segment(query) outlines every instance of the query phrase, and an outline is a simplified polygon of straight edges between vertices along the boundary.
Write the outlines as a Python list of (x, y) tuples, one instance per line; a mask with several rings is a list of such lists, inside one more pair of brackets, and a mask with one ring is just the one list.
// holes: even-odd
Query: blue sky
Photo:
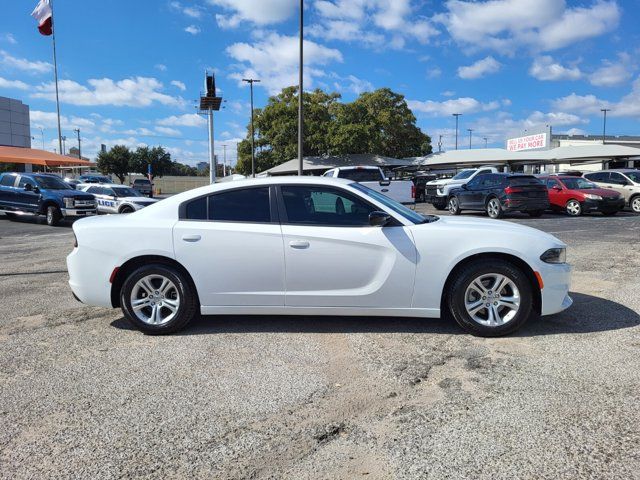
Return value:
[[(435, 149), (440, 134), (447, 149), (454, 143), (454, 113), (460, 113), (460, 144), (468, 146), (468, 128), (473, 129), (473, 146), (482, 147), (486, 136), (490, 146), (504, 146), (505, 137), (540, 124), (551, 124), (555, 132), (602, 134), (602, 107), (611, 108), (606, 128), (610, 134), (640, 134), (640, 0), (493, 0), (489, 1), (367, 0), (313, 0), (305, 2), (305, 88), (321, 88), (341, 93), (345, 101), (353, 100), (360, 92), (386, 86), (405, 95), (417, 118), (419, 127), (432, 136)], [(207, 123), (195, 114), (194, 103), (202, 89), (204, 69), (213, 69), (226, 106), (216, 116), (216, 150), (222, 158), (222, 143), (227, 143), (228, 160), (235, 161), (235, 143), (244, 137), (249, 114), (249, 90), (239, 79), (249, 76), (263, 80), (255, 89), (255, 106), (263, 106), (269, 95), (288, 85), (297, 83), (297, 0), (133, 0), (88, 1), (56, 0), (54, 4), (62, 98), (63, 134), (72, 139), (74, 127), (81, 129), (85, 154), (94, 155), (100, 144), (164, 145), (176, 160), (191, 164), (207, 159)], [(31, 106), (34, 146), (40, 148), (42, 127), (47, 150), (57, 147), (52, 81), (50, 37), (40, 35), (30, 14), (37, 0), (4, 2), (0, 19), (0, 95), (20, 99)]]

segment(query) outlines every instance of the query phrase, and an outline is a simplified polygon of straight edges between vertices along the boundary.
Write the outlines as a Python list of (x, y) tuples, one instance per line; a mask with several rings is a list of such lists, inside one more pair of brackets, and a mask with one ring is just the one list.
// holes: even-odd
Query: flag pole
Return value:
[(58, 78), (57, 57), (56, 53), (55, 26), (55, 22), (53, 8), (53, 0), (50, 0), (51, 15), (52, 29), (53, 57), (54, 69), (55, 89), (56, 97), (57, 119), (58, 134), (59, 148), (58, 152), (62, 155), (62, 136), (61, 131), (60, 108), (59, 97)]

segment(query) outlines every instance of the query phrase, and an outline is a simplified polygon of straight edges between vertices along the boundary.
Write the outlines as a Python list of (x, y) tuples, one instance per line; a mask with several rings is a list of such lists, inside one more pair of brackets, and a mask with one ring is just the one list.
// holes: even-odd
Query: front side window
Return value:
[(630, 178), (629, 179), (636, 183), (640, 183), (640, 171), (629, 171), (631, 172), (626, 172), (626, 176)]
[(323, 226), (351, 226), (356, 227), (369, 226), (369, 214), (376, 210), (372, 205), (345, 191), (320, 186), (306, 185), (302, 186), (286, 185), (281, 187), (282, 196), (289, 224), (299, 224)]
[(142, 195), (134, 189), (126, 187), (115, 187), (111, 190), (115, 193), (115, 196), (120, 197), (142, 197)]
[(619, 173), (615, 172), (611, 172), (610, 175), (610, 179), (611, 183), (613, 183), (621, 185), (625, 185), (628, 181)]
[(208, 214), (209, 220), (219, 221), (234, 222), (267, 223), (271, 221), (269, 194), (269, 187), (260, 187), (256, 188), (246, 188), (227, 191), (209, 196)]
[(592, 189), (597, 188), (597, 185), (584, 178), (578, 177), (566, 177), (561, 180), (568, 189), (577, 190)]
[(19, 180), (18, 185), (17, 187), (23, 189), (27, 184), (31, 184), (32, 187), (35, 187), (34, 182), (31, 178), (23, 176), (21, 176)]
[(466, 179), (468, 178), (475, 173), (475, 170), (464, 170), (460, 172), (453, 177), (453, 180), (457, 180)]

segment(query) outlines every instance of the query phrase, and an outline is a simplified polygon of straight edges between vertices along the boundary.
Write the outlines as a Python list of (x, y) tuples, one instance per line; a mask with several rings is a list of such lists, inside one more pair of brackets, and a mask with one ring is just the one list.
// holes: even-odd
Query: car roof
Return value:
[(87, 186), (94, 187), (98, 187), (102, 188), (107, 187), (111, 188), (115, 187), (130, 188), (129, 186), (123, 184), (109, 183), (96, 184), (94, 183), (81, 183), (81, 184), (77, 186), (82, 187)]

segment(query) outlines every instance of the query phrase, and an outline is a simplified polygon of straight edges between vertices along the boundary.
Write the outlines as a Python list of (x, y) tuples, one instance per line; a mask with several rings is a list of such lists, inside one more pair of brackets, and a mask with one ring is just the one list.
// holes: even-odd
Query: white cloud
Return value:
[(582, 77), (582, 73), (577, 66), (570, 67), (566, 67), (557, 62), (550, 56), (541, 56), (536, 58), (535, 58), (529, 70), (529, 74), (533, 77), (539, 80), (545, 81), (576, 80)]
[(442, 71), (439, 67), (435, 66), (431, 66), (433, 67), (430, 67), (426, 74), (427, 78), (432, 79), (434, 79), (440, 77), (442, 73)]
[[(260, 78), (262, 86), (272, 93), (278, 92), (281, 88), (298, 84), (299, 40), (297, 36), (286, 36), (273, 33), (269, 33), (263, 38), (253, 44), (243, 43), (236, 43), (226, 48), (227, 54), (237, 61), (242, 63), (238, 71), (231, 74), (231, 78), (236, 78), (240, 83), (242, 78)], [(320, 65), (326, 65), (332, 62), (342, 62), (342, 55), (338, 50), (325, 47), (312, 41), (304, 40), (305, 62), (304, 79), (306, 87), (312, 87), (314, 78), (326, 74), (315, 66)]]
[(608, 87), (621, 85), (627, 82), (632, 76), (632, 71), (636, 69), (636, 67), (629, 54), (621, 53), (617, 62), (606, 60), (602, 61), (602, 66), (595, 71), (589, 76), (589, 80), (592, 85)]
[(30, 61), (26, 59), (14, 57), (4, 50), (0, 50), (0, 65), (1, 65), (9, 69), (15, 69), (35, 74), (46, 73), (52, 70), (53, 66), (51, 63), (40, 61)]
[(26, 83), (19, 80), (10, 80), (0, 77), (0, 88), (14, 89), (23, 90), (29, 90), (31, 87)]
[(197, 35), (202, 32), (201, 31), (200, 27), (199, 27), (195, 25), (190, 25), (184, 29), (184, 31), (191, 34), (192, 35)]
[(176, 80), (174, 80), (169, 83), (182, 91), (186, 91), (186, 86), (183, 82)]
[(445, 97), (451, 97), (455, 95), (455, 92), (450, 90), (446, 90), (446, 91), (441, 92), (441, 95)]
[(640, 119), (640, 76), (633, 82), (631, 91), (622, 97), (617, 102), (600, 99), (593, 94), (583, 95), (578, 95), (574, 93), (567, 96), (556, 99), (553, 103), (555, 108), (583, 114), (600, 114), (600, 109), (605, 108), (611, 109), (608, 115), (614, 117), (630, 117)]
[(488, 56), (477, 61), (471, 65), (467, 66), (462, 66), (458, 68), (458, 76), (463, 79), (476, 79), (499, 71), (502, 65), (501, 63), (491, 56)]
[(162, 72), (166, 71), (167, 70), (167, 66), (163, 64), (157, 64), (153, 67), (156, 69)]
[(492, 101), (487, 103), (483, 103), (472, 97), (461, 97), (456, 99), (452, 99), (440, 102), (430, 100), (424, 101), (408, 100), (407, 102), (410, 108), (415, 111), (429, 114), (433, 116), (448, 116), (454, 113), (469, 114), (485, 111), (497, 110), (501, 104), (497, 101)]
[(181, 3), (177, 1), (172, 1), (169, 5), (172, 9), (178, 11), (188, 17), (195, 19), (200, 19), (203, 15), (203, 11), (202, 7), (196, 5), (194, 6), (186, 6)]
[(259, 25), (267, 25), (281, 22), (289, 18), (297, 11), (298, 3), (296, 0), (262, 0), (258, 1), (252, 0), (208, 0), (209, 4), (220, 7), (232, 13), (226, 14), (216, 14), (216, 18), (218, 25), (222, 28), (234, 28), (244, 21), (253, 23)]
[(342, 77), (335, 74), (334, 75), (340, 82), (334, 82), (334, 86), (337, 90), (344, 91), (349, 91), (359, 95), (364, 92), (374, 90), (373, 84), (367, 80), (359, 78), (353, 75), (349, 75), (346, 77)]
[(171, 116), (157, 121), (157, 124), (163, 126), (178, 127), (176, 126), (189, 127), (200, 127), (208, 124), (204, 117), (194, 113), (190, 114), (185, 114), (177, 116)]
[(517, 47), (525, 46), (534, 50), (549, 51), (564, 47), (580, 41), (599, 36), (615, 28), (620, 20), (620, 10), (615, 0), (597, 0), (588, 7), (567, 7), (565, 0), (492, 0), (475, 2), (459, 0), (450, 0), (446, 2), (447, 12), (436, 16), (447, 28), (453, 39), (476, 50), (491, 49), (507, 54), (514, 54)]
[[(32, 110), (30, 113), (30, 123), (36, 128), (57, 128), (57, 114), (54, 112), (47, 112), (36, 110)], [(96, 128), (96, 123), (89, 119), (74, 116), (70, 117), (63, 115), (60, 118), (62, 128), (68, 130), (78, 128), (82, 130), (92, 131)]]
[(546, 125), (559, 126), (573, 125), (581, 123), (587, 123), (588, 121), (576, 115), (564, 112), (551, 112), (545, 113), (538, 111), (534, 111), (525, 121), (528, 126)]
[(178, 137), (176, 136), (181, 136), (181, 132), (178, 130), (173, 128), (161, 126), (155, 126), (155, 131), (159, 133), (164, 135)]
[[(89, 106), (102, 105), (144, 107), (157, 103), (169, 106), (183, 106), (185, 101), (181, 98), (176, 98), (161, 92), (163, 85), (156, 78), (142, 77), (133, 77), (117, 81), (107, 78), (88, 80), (88, 87), (71, 80), (63, 80), (59, 81), (60, 97), (62, 102), (75, 105)], [(49, 100), (55, 100), (55, 85), (51, 82), (36, 87), (37, 92), (31, 95), (32, 98), (41, 98)]]
[(5, 33), (2, 38), (8, 43), (14, 45), (18, 43), (14, 35), (10, 33)]

